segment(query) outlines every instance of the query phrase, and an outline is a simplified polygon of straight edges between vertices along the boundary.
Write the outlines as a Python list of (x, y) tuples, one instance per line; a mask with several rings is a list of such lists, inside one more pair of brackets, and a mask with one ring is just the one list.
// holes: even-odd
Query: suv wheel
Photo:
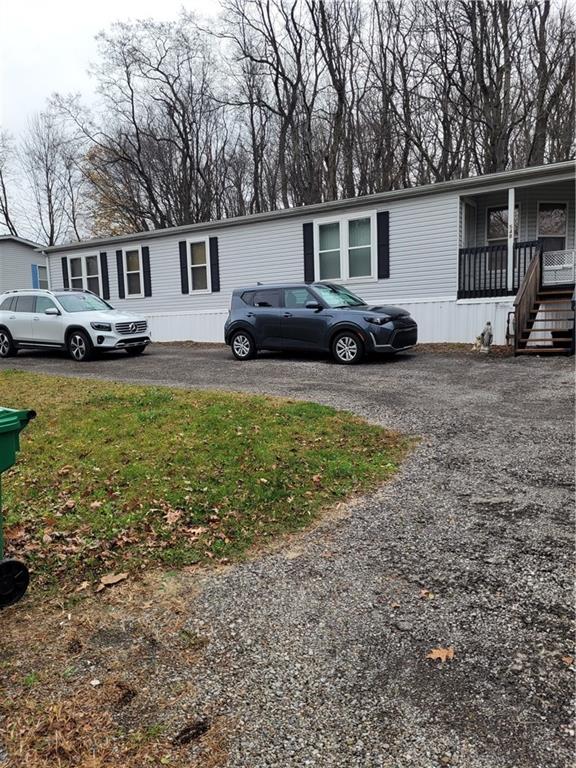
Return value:
[(68, 338), (68, 351), (73, 360), (80, 362), (84, 362), (88, 360), (92, 357), (92, 345), (90, 340), (87, 335), (82, 331), (73, 331)]
[(231, 347), (233, 355), (239, 360), (243, 361), (254, 358), (257, 350), (253, 339), (250, 334), (244, 331), (236, 331), (231, 338)]
[(0, 329), (0, 357), (4, 358), (13, 356), (17, 353), (17, 349), (14, 344), (11, 336), (9, 332), (4, 329)]
[(355, 364), (360, 362), (364, 355), (364, 344), (355, 332), (344, 331), (336, 335), (332, 343), (332, 355), (335, 361), (340, 364), (349, 365)]

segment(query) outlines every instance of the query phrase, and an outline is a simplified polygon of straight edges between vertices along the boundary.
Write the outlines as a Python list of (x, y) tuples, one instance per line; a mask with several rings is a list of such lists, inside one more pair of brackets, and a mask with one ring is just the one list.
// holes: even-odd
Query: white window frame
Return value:
[[(68, 275), (69, 287), (73, 289), (72, 280), (75, 279), (80, 279), (72, 277), (71, 261), (77, 259), (81, 259), (82, 271), (82, 290), (90, 290), (87, 285), (87, 281), (88, 277), (92, 278), (97, 277), (98, 279), (98, 290), (97, 295), (101, 297), (102, 289), (102, 281), (100, 260), (98, 252), (84, 255), (68, 256)], [(86, 263), (87, 259), (95, 256), (97, 267), (97, 273), (89, 276), (87, 275)]]
[[(122, 257), (125, 299), (136, 299), (145, 297), (144, 290), (142, 252), (142, 247), (139, 245), (124, 248), (122, 252)], [(128, 274), (126, 253), (134, 251), (137, 251), (139, 260), (139, 271), (130, 271), (130, 274), (134, 274), (138, 273), (140, 277), (140, 285), (141, 291), (138, 293), (128, 293)]]
[[(377, 227), (376, 210), (367, 212), (356, 212), (335, 217), (318, 219), (314, 220), (314, 267), (316, 280), (322, 280), (320, 273), (320, 253), (319, 246), (320, 242), (319, 229), (321, 225), (338, 223), (340, 235), (340, 278), (329, 278), (332, 283), (357, 283), (377, 281)], [(349, 277), (349, 221), (370, 218), (371, 246), (371, 274), (366, 276)]]
[[(187, 249), (188, 291), (190, 295), (208, 294), (212, 293), (211, 272), (210, 260), (209, 241), (209, 237), (195, 237), (187, 239), (186, 244)], [(192, 273), (193, 269), (191, 255), (191, 244), (204, 243), (205, 247), (206, 261), (207, 289), (193, 289)]]
[(39, 289), (42, 289), (41, 282), (40, 273), (39, 269), (46, 269), (46, 286), (44, 290), (50, 290), (50, 278), (48, 266), (45, 264), (36, 264), (38, 279), (38, 285)]
[[(569, 205), (568, 200), (550, 200), (547, 199), (543, 200), (538, 200), (537, 205), (536, 232), (536, 241), (541, 237), (551, 238), (563, 236), (565, 241), (564, 250), (567, 250), (568, 236), (568, 227)], [(540, 232), (540, 208), (542, 204), (547, 205), (564, 205), (566, 209), (565, 230), (563, 235), (542, 235)]]

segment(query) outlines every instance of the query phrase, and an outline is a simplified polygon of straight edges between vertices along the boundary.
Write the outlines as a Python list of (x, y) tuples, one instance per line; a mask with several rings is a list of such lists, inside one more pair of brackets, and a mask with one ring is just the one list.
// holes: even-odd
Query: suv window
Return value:
[(44, 296), (36, 296), (36, 313), (44, 313), (46, 309), (51, 308), (57, 308), (53, 301), (49, 298)]
[(10, 296), (6, 298), (5, 298), (1, 304), (0, 305), (0, 311), (9, 311), (11, 307), (13, 301), (15, 297), (14, 296)]
[(241, 298), (244, 303), (248, 305), (253, 306), (254, 304), (254, 291), (247, 291), (242, 293)]
[(268, 307), (277, 308), (281, 306), (281, 291), (277, 289), (273, 290), (268, 290), (256, 291), (254, 294), (254, 307)]
[(315, 297), (305, 288), (289, 288), (284, 290), (284, 306), (287, 308), (305, 308), (307, 302), (311, 301), (315, 301)]
[(16, 301), (15, 312), (24, 312), (33, 313), (35, 305), (35, 295), (18, 295)]

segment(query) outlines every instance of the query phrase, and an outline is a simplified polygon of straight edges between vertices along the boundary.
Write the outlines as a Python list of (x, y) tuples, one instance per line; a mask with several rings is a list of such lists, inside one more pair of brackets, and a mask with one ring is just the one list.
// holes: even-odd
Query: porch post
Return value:
[(507, 248), (507, 288), (509, 293), (512, 293), (513, 289), (514, 250), (514, 239), (515, 233), (514, 229), (515, 215), (515, 188), (509, 188), (508, 193), (508, 225)]

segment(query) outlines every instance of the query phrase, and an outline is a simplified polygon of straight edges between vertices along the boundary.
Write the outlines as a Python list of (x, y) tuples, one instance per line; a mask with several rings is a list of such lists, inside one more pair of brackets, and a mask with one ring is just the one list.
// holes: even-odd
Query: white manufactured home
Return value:
[(0, 292), (10, 290), (24, 288), (48, 288), (47, 259), (39, 250), (41, 246), (37, 244), (22, 238), (10, 235), (0, 235)]
[[(323, 280), (341, 282), (371, 304), (397, 304), (409, 310), (418, 323), (421, 342), (472, 342), (488, 320), (492, 321), (496, 343), (504, 343), (508, 318), (519, 290), (526, 294), (525, 277), (528, 272), (533, 285), (524, 298), (526, 317), (538, 312), (537, 291), (544, 285), (574, 286), (575, 209), (575, 163), (565, 162), (291, 209), (47, 248), (50, 288), (82, 288), (94, 291), (120, 309), (145, 314), (155, 340), (221, 341), (232, 289), (249, 284)], [(534, 256), (538, 254), (537, 276)]]

